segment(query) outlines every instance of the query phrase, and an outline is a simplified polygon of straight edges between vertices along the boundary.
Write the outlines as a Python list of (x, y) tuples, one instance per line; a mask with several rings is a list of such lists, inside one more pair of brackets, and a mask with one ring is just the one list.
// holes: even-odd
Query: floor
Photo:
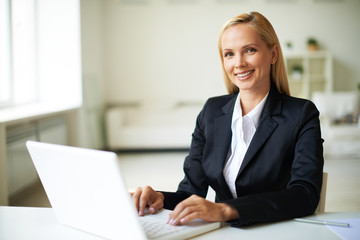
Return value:
[[(119, 159), (124, 177), (129, 190), (130, 191), (139, 186), (151, 185), (154, 189), (168, 191), (175, 191), (179, 182), (183, 178), (182, 165), (187, 152), (167, 152), (165, 153), (136, 153), (120, 154)], [(328, 178), (325, 211), (330, 212), (335, 212), (360, 211), (360, 159), (326, 159), (324, 167), (324, 171), (328, 172)], [(50, 204), (40, 183), (35, 185), (26, 192), (11, 201), (11, 205), (16, 206), (50, 207)], [(214, 193), (210, 191), (208, 198), (213, 199)]]

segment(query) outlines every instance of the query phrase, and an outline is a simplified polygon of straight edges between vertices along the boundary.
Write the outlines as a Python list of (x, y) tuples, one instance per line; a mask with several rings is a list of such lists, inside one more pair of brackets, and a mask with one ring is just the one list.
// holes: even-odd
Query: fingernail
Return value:
[(176, 225), (177, 221), (174, 219), (172, 219), (170, 224), (172, 225)]
[(186, 218), (182, 218), (180, 221), (181, 223), (185, 222)]
[(138, 214), (140, 215), (138, 216), (142, 216), (143, 215), (143, 211), (140, 210)]
[(155, 211), (156, 210), (152, 207), (150, 208), (149, 209), (150, 213), (154, 213)]

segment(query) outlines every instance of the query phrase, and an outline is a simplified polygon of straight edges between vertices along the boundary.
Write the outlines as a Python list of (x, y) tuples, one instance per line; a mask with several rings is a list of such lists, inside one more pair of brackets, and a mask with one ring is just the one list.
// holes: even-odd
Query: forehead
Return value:
[(223, 50), (224, 49), (235, 46), (242, 46), (252, 44), (265, 44), (260, 37), (258, 33), (253, 27), (248, 24), (241, 23), (232, 26), (228, 28), (224, 31), (221, 40)]

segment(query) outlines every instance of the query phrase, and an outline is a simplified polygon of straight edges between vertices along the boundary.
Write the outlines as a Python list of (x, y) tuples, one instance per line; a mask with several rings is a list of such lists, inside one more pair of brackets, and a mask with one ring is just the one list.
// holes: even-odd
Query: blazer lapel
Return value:
[(272, 115), (276, 115), (281, 113), (281, 97), (277, 90), (275, 85), (272, 84), (267, 101), (264, 107), (262, 114), (260, 118), (259, 125), (252, 140), (246, 153), (242, 164), (239, 171), (238, 176), (242, 173), (248, 164), (250, 163), (254, 156), (267, 140), (278, 125), (278, 123), (272, 119)]
[(227, 184), (223, 175), (223, 170), (231, 142), (232, 133), (231, 132), (231, 123), (234, 105), (236, 98), (236, 94), (233, 99), (226, 104), (221, 108), (223, 115), (215, 119), (214, 140), (214, 148), (215, 157), (216, 161), (215, 162), (216, 166), (215, 167), (217, 174), (217, 179), (220, 185), (226, 187), (227, 191), (226, 190), (227, 195), (232, 196), (230, 191), (227, 186)]

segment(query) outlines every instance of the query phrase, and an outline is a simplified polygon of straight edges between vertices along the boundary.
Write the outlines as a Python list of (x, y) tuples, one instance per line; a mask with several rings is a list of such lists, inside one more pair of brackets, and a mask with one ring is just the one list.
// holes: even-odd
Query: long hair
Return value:
[(278, 91), (283, 94), (290, 95), (288, 80), (286, 72), (285, 62), (282, 53), (279, 41), (274, 29), (271, 24), (264, 16), (257, 12), (250, 12), (249, 14), (245, 13), (234, 17), (224, 24), (220, 32), (218, 42), (218, 49), (220, 57), (222, 64), (223, 75), (225, 83), (228, 93), (235, 93), (239, 92), (238, 87), (232, 83), (227, 74), (224, 67), (224, 62), (221, 42), (224, 31), (230, 27), (237, 24), (248, 24), (256, 30), (261, 38), (270, 50), (277, 44), (279, 52), (277, 61), (271, 67), (270, 77), (272, 82), (276, 85)]

